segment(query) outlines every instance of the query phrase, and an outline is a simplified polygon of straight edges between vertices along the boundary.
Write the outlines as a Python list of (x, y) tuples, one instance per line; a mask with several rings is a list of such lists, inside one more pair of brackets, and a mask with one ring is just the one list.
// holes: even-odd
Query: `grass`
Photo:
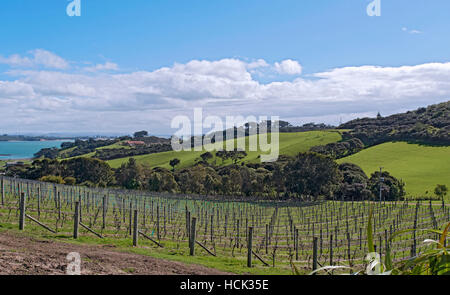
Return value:
[[(294, 156), (300, 152), (307, 152), (312, 146), (323, 145), (341, 140), (341, 133), (335, 129), (331, 131), (317, 131), (294, 133), (280, 133), (280, 154), (283, 155)], [(205, 151), (181, 151), (179, 152), (172, 151), (167, 152), (138, 156), (134, 157), (137, 161), (150, 167), (161, 167), (170, 169), (169, 161), (175, 158), (181, 159), (180, 165), (176, 168), (182, 168), (192, 166), (195, 162)], [(260, 151), (248, 151), (248, 146), (249, 138), (246, 138), (246, 150), (248, 155), (242, 161), (249, 163), (254, 163), (259, 161), (259, 156), (264, 153)], [(122, 164), (127, 162), (130, 158), (122, 158), (113, 160), (107, 162), (113, 168), (117, 168)], [(224, 164), (230, 164), (232, 160), (227, 160), (222, 163), (222, 160), (215, 157), (211, 161), (218, 165)]]
[[(66, 157), (68, 154), (76, 149), (76, 147), (71, 147), (73, 148), (66, 149), (60, 152), (60, 157), (62, 160), (66, 160), (83, 157), (93, 157), (95, 154), (95, 152), (88, 153), (83, 155), (72, 157)], [(111, 149), (131, 149), (131, 147), (123, 145), (123, 141), (112, 144), (94, 149), (96, 150)]]
[[(200, 247), (196, 247), (196, 256), (189, 256), (189, 250), (186, 245), (179, 247), (176, 243), (168, 241), (163, 242), (164, 248), (160, 248), (155, 246), (150, 242), (140, 237), (138, 247), (133, 247), (131, 238), (110, 238), (106, 237), (101, 239), (91, 235), (83, 230), (80, 231), (80, 236), (76, 241), (68, 232), (55, 235), (49, 233), (44, 229), (29, 222), (23, 231), (19, 231), (17, 224), (0, 222), (0, 233), (3, 231), (13, 232), (19, 235), (29, 236), (41, 240), (43, 239), (48, 240), (79, 245), (109, 245), (116, 251), (143, 255), (155, 258), (195, 265), (200, 265), (218, 270), (235, 274), (274, 275), (288, 275), (292, 273), (288, 267), (284, 268), (279, 268), (265, 267), (258, 261), (254, 261), (254, 267), (250, 268), (247, 267), (245, 258), (241, 257), (237, 257), (221, 256), (213, 257), (204, 252)], [(129, 273), (135, 272), (133, 266), (122, 270)]]
[[(60, 202), (56, 202), (52, 184), (41, 183), (39, 187), (43, 193), (38, 203), (36, 192), (37, 184), (31, 184), (27, 198), (27, 213), (56, 230), (58, 234), (52, 234), (28, 220), (22, 233), (34, 237), (79, 244), (108, 245), (117, 250), (186, 263), (202, 265), (228, 272), (242, 274), (290, 274), (290, 257), (295, 251), (293, 236), (293, 227), (298, 231), (299, 259), (295, 259), (296, 264), (305, 272), (310, 271), (312, 250), (312, 236), (320, 237), (319, 250), (320, 264), (329, 261), (330, 248), (334, 250), (334, 262), (359, 265), (367, 252), (365, 248), (360, 246), (365, 237), (361, 235), (361, 229), (366, 226), (368, 210), (373, 206), (373, 202), (324, 202), (309, 206), (299, 203), (288, 203), (284, 206), (277, 202), (230, 202), (158, 197), (153, 195), (138, 195), (124, 192), (104, 191), (109, 197), (105, 222), (106, 227), (102, 228), (102, 196), (89, 193), (85, 190), (80, 199), (73, 195), (73, 187), (58, 187)], [(375, 244), (382, 245), (383, 235), (392, 230), (401, 230), (412, 226), (416, 210), (414, 202), (389, 202), (385, 204), (378, 203), (374, 208), (374, 220), (377, 226)], [(0, 230), (11, 230), (18, 233), (18, 192), (6, 178), (5, 206), (0, 206)], [(439, 225), (443, 222), (448, 222), (449, 214), (448, 207), (435, 206), (431, 207), (426, 203), (422, 203), (417, 213), (417, 228), (428, 227), (435, 222)], [(198, 217), (197, 240), (216, 253), (218, 257), (212, 257), (200, 248), (196, 246), (196, 257), (189, 256), (186, 232), (186, 210), (190, 211), (192, 217)], [(132, 240), (128, 231), (131, 224), (131, 217), (128, 205), (133, 205), (140, 213), (139, 226), (142, 231), (161, 242), (165, 248), (158, 248), (148, 240), (140, 238), (139, 247), (132, 247)], [(255, 267), (250, 269), (246, 267), (246, 234), (248, 226), (254, 226), (253, 244), (255, 249), (267, 263), (272, 264), (272, 254), (276, 252), (276, 267), (266, 267), (254, 258)], [(81, 200), (84, 223), (105, 237), (100, 239), (81, 228), (79, 240), (75, 240), (71, 237), (73, 229), (73, 201)], [(412, 234), (397, 238), (392, 245), (393, 258), (397, 260), (407, 258), (412, 241)], [(417, 234), (418, 242), (431, 237)], [(269, 228), (269, 243), (265, 251), (265, 239)], [(331, 233), (333, 237), (333, 248), (328, 242)], [(37, 203), (41, 209), (40, 218), (37, 212)], [(57, 209), (58, 203), (62, 211), (59, 215)]]
[[(354, 163), (360, 166), (368, 176), (382, 167), (396, 177), (401, 179), (405, 182), (406, 186), (407, 195), (415, 197), (424, 196), (434, 196), (434, 189), (437, 184), (444, 184), (450, 187), (450, 147), (434, 147), (415, 144), (411, 144), (404, 142), (391, 142), (378, 145), (364, 150), (358, 153), (339, 160), (339, 163), (347, 162)], [(447, 196), (448, 201), (450, 196)]]

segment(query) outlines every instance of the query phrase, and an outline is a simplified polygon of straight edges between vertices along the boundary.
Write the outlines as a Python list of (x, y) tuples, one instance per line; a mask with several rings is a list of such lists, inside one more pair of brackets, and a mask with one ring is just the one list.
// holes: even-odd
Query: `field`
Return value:
[[(294, 156), (300, 152), (307, 152), (312, 146), (323, 145), (341, 140), (341, 133), (337, 131), (317, 131), (294, 133), (280, 133), (280, 154), (290, 156)], [(204, 151), (183, 151), (179, 152), (171, 151), (172, 152), (167, 152), (138, 156), (134, 157), (138, 162), (149, 166), (150, 167), (162, 167), (170, 169), (169, 161), (175, 158), (182, 160), (178, 168), (180, 168), (192, 166)], [(248, 155), (242, 161), (248, 163), (258, 162), (258, 156), (263, 153), (260, 151), (248, 151), (248, 145), (249, 139), (247, 136), (246, 141), (246, 150)], [(127, 162), (129, 158), (122, 158), (108, 161), (108, 164), (113, 168), (117, 168), (123, 163)], [(223, 160), (215, 157), (211, 161), (216, 162), (216, 164), (221, 165)], [(232, 160), (225, 160), (223, 164), (230, 164)]]
[[(291, 274), (290, 260), (305, 274), (312, 270), (314, 253), (316, 252), (318, 265), (346, 265), (353, 269), (363, 267), (363, 259), (367, 253), (366, 232), (370, 207), (374, 209), (374, 233), (377, 250), (383, 257), (388, 238), (395, 232), (403, 229), (416, 228), (414, 232), (395, 238), (391, 246), (394, 261), (400, 261), (425, 250), (428, 246), (421, 242), (428, 238), (437, 238), (432, 234), (427, 234), (419, 230), (425, 228), (439, 228), (450, 219), (449, 206), (424, 203), (413, 204), (406, 202), (384, 203), (354, 202), (288, 203), (282, 202), (206, 200), (196, 196), (179, 196), (130, 191), (107, 190), (65, 186), (55, 186), (51, 184), (14, 179), (4, 178), (1, 193), (0, 228), (17, 230), (23, 212), (25, 216), (23, 234), (71, 243), (96, 244), (111, 247), (121, 251), (205, 266), (232, 273), (273, 274)], [(252, 250), (252, 267), (247, 267), (248, 248)], [(189, 240), (195, 241), (195, 254), (190, 256)], [(26, 205), (19, 211), (21, 194)], [(45, 224), (49, 229), (43, 228), (30, 218)], [(78, 202), (81, 206), (79, 214), (75, 214)], [(78, 239), (74, 238), (74, 231), (78, 232)], [(248, 238), (252, 231), (252, 244)], [(316, 238), (317, 248), (312, 246)]]
[(378, 145), (364, 150), (358, 153), (339, 160), (338, 163), (349, 162), (354, 163), (360, 166), (370, 178), (371, 173), (379, 170), (379, 167), (383, 167), (394, 176), (401, 179), (405, 182), (407, 194), (414, 197), (419, 196), (432, 196), (435, 188), (437, 184), (444, 184), (450, 187), (450, 147), (434, 147), (415, 144), (411, 144), (404, 142), (391, 142)]

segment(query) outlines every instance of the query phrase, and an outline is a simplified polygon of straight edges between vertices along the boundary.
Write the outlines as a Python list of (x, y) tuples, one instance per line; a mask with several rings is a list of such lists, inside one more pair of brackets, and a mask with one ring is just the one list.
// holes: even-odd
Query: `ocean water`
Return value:
[(34, 154), (44, 148), (50, 148), (55, 147), (60, 148), (62, 143), (66, 142), (71, 140), (61, 141), (16, 141), (0, 142), (0, 160), (17, 159), (24, 159), (33, 158)]

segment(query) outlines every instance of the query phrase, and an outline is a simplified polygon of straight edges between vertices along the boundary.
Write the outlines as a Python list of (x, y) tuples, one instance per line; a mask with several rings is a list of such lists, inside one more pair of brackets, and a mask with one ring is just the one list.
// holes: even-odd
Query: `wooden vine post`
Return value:
[(1, 205), (4, 206), (5, 193), (4, 178), (2, 175), (1, 180)]
[(247, 241), (248, 243), (247, 247), (248, 249), (247, 261), (247, 265), (250, 269), (252, 266), (252, 252), (253, 234), (253, 227), (249, 227), (248, 230), (248, 237)]
[(138, 210), (134, 210), (134, 216), (133, 233), (133, 246), (135, 246), (135, 248), (138, 244)]
[(106, 195), (104, 195), (102, 201), (102, 205), (103, 209), (102, 214), (103, 212), (102, 217), (102, 229), (104, 229), (106, 228), (106, 224), (107, 208), (107, 199)]
[(75, 202), (74, 222), (74, 228), (73, 237), (74, 239), (78, 239), (79, 232), (80, 216), (80, 202), (76, 201), (78, 202)]
[(26, 201), (25, 194), (22, 192), (20, 195), (20, 201), (19, 208), (20, 212), (19, 217), (19, 230), (24, 230), (25, 223), (26, 205)]
[(317, 258), (318, 256), (318, 239), (319, 238), (315, 237), (313, 239), (313, 271), (317, 270), (318, 262)]
[(191, 227), (191, 231), (189, 239), (190, 255), (190, 256), (194, 256), (195, 254), (195, 249), (196, 231), (196, 219), (194, 216), (192, 219)]

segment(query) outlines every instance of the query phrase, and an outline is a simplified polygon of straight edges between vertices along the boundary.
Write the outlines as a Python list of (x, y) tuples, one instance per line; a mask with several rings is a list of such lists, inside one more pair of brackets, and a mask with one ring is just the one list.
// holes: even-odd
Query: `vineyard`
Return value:
[(390, 246), (393, 260), (399, 261), (421, 253), (429, 246), (423, 243), (424, 239), (436, 238), (435, 234), (425, 233), (419, 229), (432, 228), (437, 229), (450, 220), (450, 208), (444, 204), (396, 202), (338, 202), (334, 201), (313, 203), (233, 200), (215, 199), (197, 196), (174, 195), (137, 191), (130, 191), (69, 186), (2, 177), (1, 190), (0, 223), (16, 226), (20, 229), (31, 228), (36, 232), (74, 239), (88, 235), (94, 238), (125, 241), (136, 248), (144, 247), (150, 254), (154, 249), (163, 250), (177, 256), (203, 256), (208, 259), (227, 258), (235, 263), (254, 269), (264, 269), (265, 273), (288, 273), (291, 269), (291, 261), (306, 274), (314, 268), (327, 265), (345, 265), (355, 269), (362, 266), (367, 252), (367, 227), (370, 208), (373, 208), (373, 228), (376, 250), (383, 258), (390, 236), (395, 232), (406, 229), (417, 229), (395, 238)]

